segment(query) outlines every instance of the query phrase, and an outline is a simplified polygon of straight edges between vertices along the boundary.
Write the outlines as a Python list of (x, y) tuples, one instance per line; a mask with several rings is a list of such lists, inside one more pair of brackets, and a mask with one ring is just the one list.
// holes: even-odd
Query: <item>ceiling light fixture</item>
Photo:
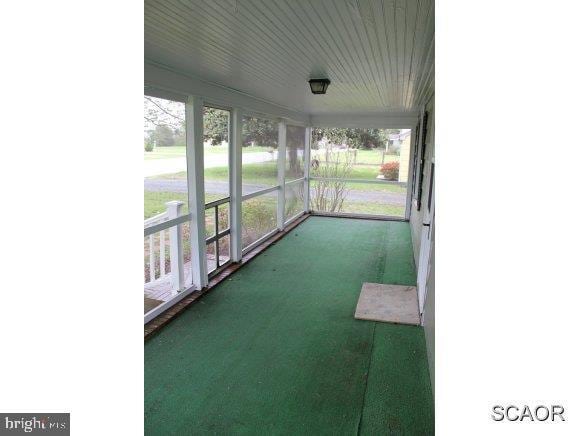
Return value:
[(313, 94), (325, 94), (329, 84), (331, 83), (329, 79), (310, 79), (309, 82), (310, 87)]

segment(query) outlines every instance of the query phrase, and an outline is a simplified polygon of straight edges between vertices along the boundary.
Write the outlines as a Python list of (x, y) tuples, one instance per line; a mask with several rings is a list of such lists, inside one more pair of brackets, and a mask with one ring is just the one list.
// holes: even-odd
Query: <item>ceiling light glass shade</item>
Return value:
[(329, 84), (330, 84), (330, 80), (328, 79), (312, 79), (310, 80), (309, 81), (310, 87), (313, 94), (325, 94)]

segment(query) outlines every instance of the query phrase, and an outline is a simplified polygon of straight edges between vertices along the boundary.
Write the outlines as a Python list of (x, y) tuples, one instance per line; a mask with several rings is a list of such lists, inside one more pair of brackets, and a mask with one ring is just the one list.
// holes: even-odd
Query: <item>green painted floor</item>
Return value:
[(145, 344), (145, 434), (351, 435), (355, 434), (430, 435), (434, 433), (433, 408), (423, 328), (355, 320), (353, 316), (363, 281), (414, 285), (414, 270), (409, 223), (311, 217), (192, 306)]

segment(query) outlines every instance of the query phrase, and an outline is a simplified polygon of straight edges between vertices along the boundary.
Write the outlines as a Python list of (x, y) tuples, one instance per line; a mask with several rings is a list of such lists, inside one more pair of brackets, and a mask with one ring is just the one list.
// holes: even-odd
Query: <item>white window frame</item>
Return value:
[[(359, 213), (338, 212), (332, 212), (312, 211), (310, 205), (310, 199), (307, 207), (305, 204), (305, 210), (317, 214), (329, 216), (346, 217), (362, 217), (377, 218), (396, 221), (409, 221), (410, 217), (413, 194), (412, 179), (414, 144), (414, 140), (416, 127), (404, 123), (400, 126), (378, 127), (367, 126), (359, 128), (370, 129), (388, 129), (392, 128), (411, 129), (408, 173), (406, 185), (406, 191), (405, 210), (403, 216), (395, 216)], [(344, 181), (348, 183), (369, 184), (378, 184), (384, 186), (390, 182), (373, 179), (356, 179), (344, 178), (346, 179), (334, 178), (311, 177), (308, 171), (308, 197), (310, 197), (310, 182), (318, 180), (331, 180)], [(312, 129), (318, 126), (309, 127), (310, 138), (308, 142), (308, 170), (310, 169), (310, 163), (311, 135)], [(326, 125), (321, 128), (334, 128), (330, 125)], [(336, 128), (342, 128), (342, 126), (333, 126)], [(398, 181), (391, 184), (400, 184)]]

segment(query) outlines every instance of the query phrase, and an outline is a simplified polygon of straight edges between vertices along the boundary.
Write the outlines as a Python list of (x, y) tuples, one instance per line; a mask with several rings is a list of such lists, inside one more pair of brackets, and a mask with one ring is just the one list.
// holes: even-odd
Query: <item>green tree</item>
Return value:
[(387, 144), (389, 133), (398, 133), (400, 130), (392, 129), (365, 129), (343, 128), (313, 128), (313, 140), (316, 142), (325, 139), (334, 144), (346, 144), (349, 148), (362, 149), (384, 148)]
[(208, 107), (204, 107), (204, 141), (210, 141), (212, 145), (218, 145), (225, 141), (229, 141), (229, 112), (227, 111)]
[(248, 146), (254, 144), (267, 147), (278, 148), (278, 125), (275, 121), (267, 119), (248, 116), (243, 117), (243, 130), (242, 134), (243, 138), (243, 146)]
[(146, 143), (153, 144), (157, 146), (185, 145), (185, 106), (183, 103), (147, 96), (144, 96), (144, 105), (145, 139)]
[(178, 129), (174, 130), (174, 145), (177, 146), (181, 146), (185, 147), (186, 145), (186, 138), (185, 127), (182, 129)]
[(152, 136), (150, 134), (145, 138), (144, 143), (144, 148), (146, 152), (150, 152), (153, 151), (154, 147), (154, 144)]
[(164, 147), (167, 146), (173, 146), (175, 143), (174, 135), (174, 131), (166, 125), (162, 124), (156, 125), (153, 134), (153, 138), (156, 146)]
[(286, 143), (287, 157), (290, 174), (297, 177), (303, 176), (304, 170), (300, 165), (300, 161), (298, 158), (298, 151), (300, 150), (304, 151), (305, 137), (305, 129), (302, 127), (292, 126), (288, 125), (286, 129)]

